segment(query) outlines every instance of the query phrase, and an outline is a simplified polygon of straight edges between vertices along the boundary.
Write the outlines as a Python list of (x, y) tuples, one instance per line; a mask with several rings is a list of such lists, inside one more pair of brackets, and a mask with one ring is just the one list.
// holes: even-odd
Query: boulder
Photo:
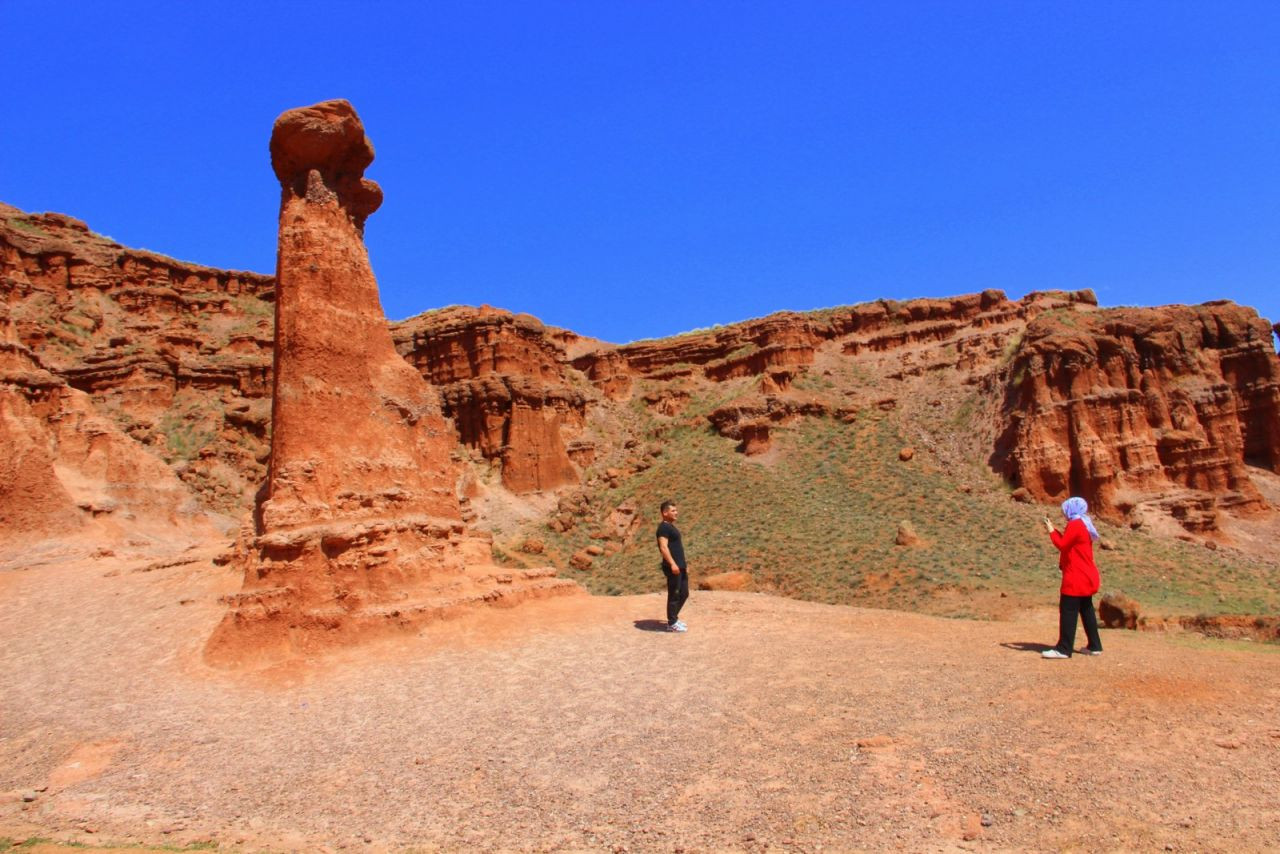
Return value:
[(899, 523), (895, 540), (896, 545), (900, 546), (911, 547), (918, 546), (923, 544), (923, 540), (919, 537), (910, 521), (904, 520)]
[(1099, 603), (1099, 617), (1103, 626), (1110, 628), (1137, 629), (1141, 618), (1141, 613), (1139, 603), (1122, 593), (1111, 592), (1103, 595)]
[(754, 588), (754, 581), (752, 575), (745, 571), (729, 571), (705, 576), (697, 582), (697, 589), (712, 591), (746, 591)]

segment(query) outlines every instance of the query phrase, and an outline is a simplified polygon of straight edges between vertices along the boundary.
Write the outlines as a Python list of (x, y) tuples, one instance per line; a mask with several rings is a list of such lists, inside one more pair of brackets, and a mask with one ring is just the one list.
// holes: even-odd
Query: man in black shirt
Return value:
[(660, 509), (662, 520), (657, 529), (657, 543), (662, 559), (661, 568), (666, 578), (667, 586), (667, 609), (668, 631), (677, 632), (684, 632), (688, 629), (678, 618), (679, 613), (689, 594), (687, 563), (684, 554), (681, 534), (674, 524), (678, 516), (678, 508), (672, 500), (661, 502)]

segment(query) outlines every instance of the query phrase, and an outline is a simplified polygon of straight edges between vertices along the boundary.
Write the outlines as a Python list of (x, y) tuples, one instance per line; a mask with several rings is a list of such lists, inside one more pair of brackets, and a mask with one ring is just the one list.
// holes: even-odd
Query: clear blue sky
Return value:
[(576, 2), (173, 2), (0, 0), (4, 129), (0, 136), (0, 199), (27, 210), (65, 211), (125, 244), (212, 266), (273, 272), (278, 191), (266, 151), (272, 122), (285, 109), (341, 96), (356, 105), (378, 154), (367, 175), (382, 184), (386, 199), (365, 234), (388, 317), (401, 318), (441, 305), (490, 303), (617, 343), (788, 310), (1001, 288), (1013, 297), (1044, 288), (1093, 288), (1104, 305), (1147, 305), (1229, 298), (1280, 321), (1280, 10), (1278, 2), (977, 2), (735, 2), (587, 0)]

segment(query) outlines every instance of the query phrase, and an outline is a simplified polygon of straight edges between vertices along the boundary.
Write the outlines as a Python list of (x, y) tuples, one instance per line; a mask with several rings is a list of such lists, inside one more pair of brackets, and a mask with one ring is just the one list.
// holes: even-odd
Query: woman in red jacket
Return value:
[(1092, 597), (1100, 588), (1100, 575), (1093, 558), (1092, 542), (1100, 537), (1087, 512), (1087, 503), (1083, 498), (1072, 497), (1063, 503), (1062, 510), (1068, 521), (1062, 534), (1057, 532), (1047, 518), (1043, 521), (1054, 545), (1060, 551), (1059, 566), (1061, 572), (1059, 637), (1056, 646), (1041, 653), (1045, 659), (1069, 659), (1073, 653), (1077, 616), (1083, 623), (1088, 641), (1085, 655), (1101, 655), (1102, 648)]

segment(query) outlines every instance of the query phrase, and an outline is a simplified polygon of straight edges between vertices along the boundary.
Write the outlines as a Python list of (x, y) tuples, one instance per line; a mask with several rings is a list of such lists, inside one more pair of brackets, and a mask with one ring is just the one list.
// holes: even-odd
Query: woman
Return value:
[(1100, 537), (1087, 511), (1087, 502), (1081, 497), (1071, 497), (1062, 504), (1062, 511), (1068, 521), (1063, 533), (1058, 533), (1048, 519), (1043, 520), (1054, 546), (1060, 551), (1059, 566), (1062, 576), (1059, 609), (1060, 614), (1058, 642), (1054, 648), (1044, 651), (1042, 657), (1048, 659), (1069, 659), (1073, 653), (1077, 616), (1083, 622), (1088, 642), (1085, 655), (1101, 655), (1102, 649), (1092, 597), (1100, 588), (1100, 575), (1093, 558), (1092, 542)]

